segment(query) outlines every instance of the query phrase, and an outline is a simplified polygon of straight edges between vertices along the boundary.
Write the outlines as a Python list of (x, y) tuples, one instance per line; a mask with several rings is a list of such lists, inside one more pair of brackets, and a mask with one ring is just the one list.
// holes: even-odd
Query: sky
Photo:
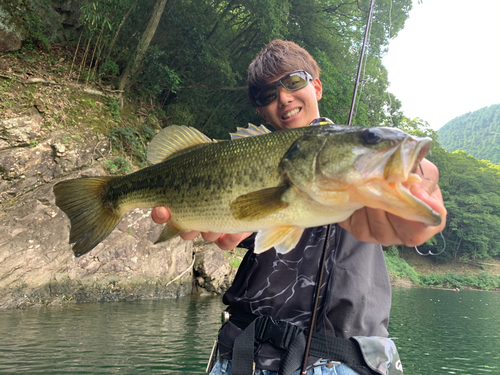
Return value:
[(414, 0), (412, 9), (404, 27), (395, 38), (390, 41), (388, 53), (383, 57), (383, 63), (389, 71), (390, 91), (402, 102), (402, 109), (406, 117), (413, 118), (418, 117), (428, 122), (435, 131), (456, 117), (500, 102), (500, 0), (424, 0), (419, 4)]

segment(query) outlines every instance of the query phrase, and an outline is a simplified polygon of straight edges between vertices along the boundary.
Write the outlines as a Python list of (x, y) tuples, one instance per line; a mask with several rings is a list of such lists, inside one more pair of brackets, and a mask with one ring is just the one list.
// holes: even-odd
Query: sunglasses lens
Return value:
[(277, 88), (280, 83), (288, 91), (296, 91), (304, 87), (308, 84), (308, 80), (312, 79), (306, 72), (302, 71), (297, 71), (289, 74), (274, 83), (268, 85), (262, 89), (256, 94), (255, 98), (258, 105), (263, 107), (269, 104), (275, 100), (277, 96)]
[(276, 87), (274, 84), (263, 88), (256, 96), (257, 101), (261, 106), (265, 106), (269, 104), (276, 99), (277, 93)]
[(297, 73), (292, 73), (288, 75), (281, 80), (283, 87), (289, 91), (295, 91), (300, 89), (306, 86), (308, 82), (307, 78), (305, 74), (301, 72), (295, 72)]

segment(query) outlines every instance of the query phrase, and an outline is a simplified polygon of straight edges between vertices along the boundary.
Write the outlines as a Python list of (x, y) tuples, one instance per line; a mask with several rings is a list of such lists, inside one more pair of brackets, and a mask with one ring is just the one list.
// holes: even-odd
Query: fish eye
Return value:
[(380, 133), (381, 132), (377, 129), (366, 129), (361, 133), (361, 137), (364, 142), (371, 145), (377, 144), (382, 140)]

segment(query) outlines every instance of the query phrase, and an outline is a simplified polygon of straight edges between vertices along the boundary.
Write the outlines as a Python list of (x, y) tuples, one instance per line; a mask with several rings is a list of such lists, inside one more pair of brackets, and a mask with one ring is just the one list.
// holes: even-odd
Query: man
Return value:
[[(442, 223), (436, 227), (430, 227), (418, 222), (409, 221), (377, 209), (362, 208), (346, 220), (333, 226), (326, 255), (325, 274), (321, 288), (317, 323), (314, 331), (326, 334), (327, 341), (316, 341), (317, 345), (326, 347), (310, 355), (308, 374), (400, 374), (402, 370), (394, 344), (386, 338), (390, 307), (390, 287), (381, 245), (402, 244), (409, 246), (420, 245), (444, 228), (446, 212), (437, 182), (440, 174), (434, 164), (424, 159), (421, 164), (426, 179), (411, 186), (411, 192), (441, 215)], [(251, 337), (251, 344), (250, 362), (255, 364), (255, 374), (291, 373), (290, 368), (297, 374), (303, 350), (299, 343), (309, 326), (319, 262), (327, 234), (327, 226), (306, 229), (297, 246), (287, 254), (277, 254), (273, 249), (257, 255), (250, 250), (245, 257), (233, 284), (224, 296), (224, 302), (230, 306), (231, 318), (220, 330), (218, 339), (220, 358), (211, 374), (243, 373), (245, 358), (244, 341), (241, 337)], [(330, 121), (320, 117), (318, 103), (322, 95), (322, 86), (319, 76), (320, 69), (309, 53), (295, 43), (276, 40), (265, 46), (250, 65), (248, 72), (248, 93), (251, 101), (265, 121), (278, 130), (291, 129)], [(202, 233), (203, 239), (213, 242), (226, 251), (238, 245), (252, 249), (251, 241), (244, 241), (251, 233), (237, 234)], [(166, 223), (170, 217), (167, 207), (156, 207), (151, 214), (156, 223)], [(198, 232), (181, 234), (182, 239), (190, 240), (197, 236)], [(286, 335), (287, 345), (278, 344)]]

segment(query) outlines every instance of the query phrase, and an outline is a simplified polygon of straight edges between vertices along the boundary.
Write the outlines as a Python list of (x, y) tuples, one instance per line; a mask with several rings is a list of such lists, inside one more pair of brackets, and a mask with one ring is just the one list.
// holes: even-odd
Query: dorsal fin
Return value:
[(212, 143), (212, 140), (196, 129), (192, 127), (173, 125), (165, 128), (156, 135), (151, 142), (147, 151), (147, 158), (150, 163), (155, 164), (163, 161), (177, 152), (204, 143)]
[(258, 127), (250, 123), (249, 123), (247, 128), (245, 128), (237, 127), (237, 132), (235, 133), (230, 133), (231, 137), (231, 141), (232, 140), (243, 138), (260, 135), (269, 133), (272, 132), (263, 125), (261, 125)]

